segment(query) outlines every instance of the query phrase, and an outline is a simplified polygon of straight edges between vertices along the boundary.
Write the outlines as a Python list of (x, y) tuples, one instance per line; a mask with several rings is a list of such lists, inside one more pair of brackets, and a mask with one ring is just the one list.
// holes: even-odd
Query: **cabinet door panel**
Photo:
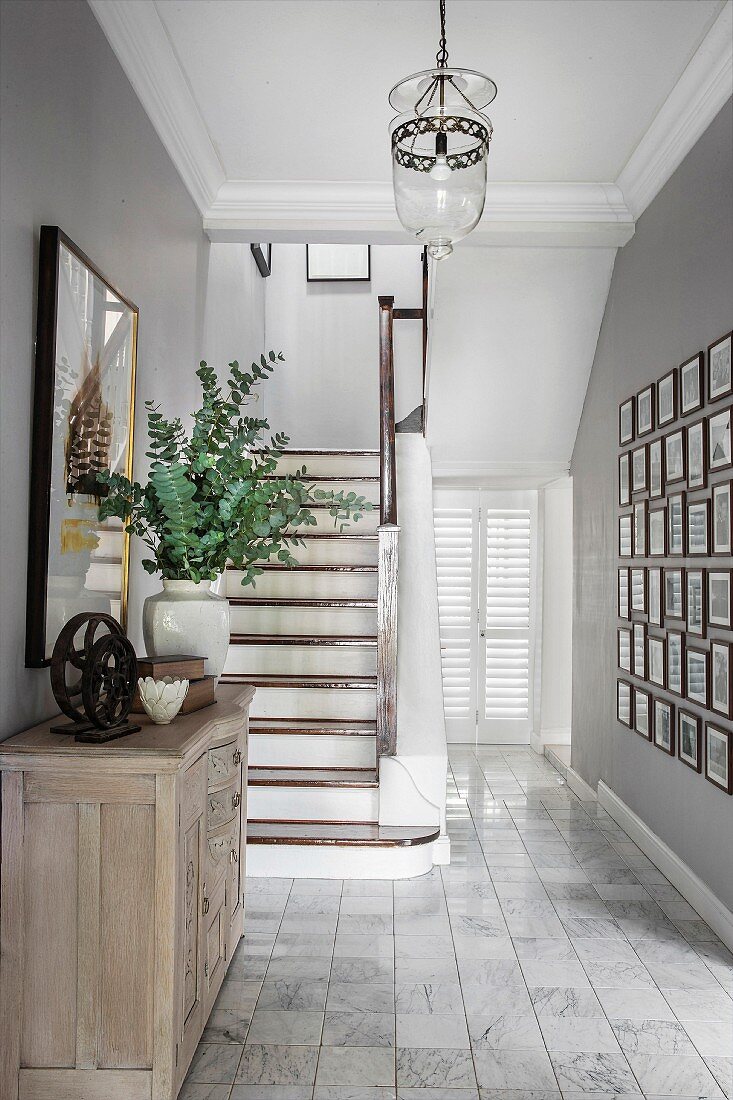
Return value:
[(205, 1016), (209, 1013), (217, 994), (224, 976), (228, 954), (228, 942), (229, 926), (225, 903), (224, 882), (209, 900), (209, 906), (206, 918), (204, 948), (205, 964), (204, 964), (206, 991), (204, 1009)]

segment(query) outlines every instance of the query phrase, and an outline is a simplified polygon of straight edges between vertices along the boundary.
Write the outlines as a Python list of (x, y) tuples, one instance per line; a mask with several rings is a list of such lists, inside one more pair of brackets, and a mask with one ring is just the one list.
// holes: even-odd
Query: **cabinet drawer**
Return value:
[(239, 815), (235, 814), (235, 818), (221, 829), (208, 834), (208, 879), (212, 884), (217, 884), (226, 872), (230, 865), (239, 860)]
[(209, 749), (208, 754), (208, 782), (209, 786), (217, 785), (236, 776), (242, 760), (242, 753), (237, 739), (227, 744)]
[(210, 791), (208, 795), (208, 818), (207, 827), (208, 831), (213, 831), (231, 821), (237, 816), (241, 800), (241, 779), (239, 775), (231, 783), (222, 789), (214, 792)]

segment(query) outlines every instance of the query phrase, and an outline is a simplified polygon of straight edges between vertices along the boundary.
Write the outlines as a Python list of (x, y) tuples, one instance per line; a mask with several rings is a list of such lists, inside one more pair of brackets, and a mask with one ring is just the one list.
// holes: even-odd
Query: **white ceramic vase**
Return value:
[(183, 654), (206, 657), (205, 673), (218, 679), (224, 667), (229, 643), (230, 629), (229, 603), (226, 599), (212, 592), (210, 581), (171, 580), (163, 579), (163, 592), (145, 598), (143, 609), (143, 633), (147, 656), (154, 657)]

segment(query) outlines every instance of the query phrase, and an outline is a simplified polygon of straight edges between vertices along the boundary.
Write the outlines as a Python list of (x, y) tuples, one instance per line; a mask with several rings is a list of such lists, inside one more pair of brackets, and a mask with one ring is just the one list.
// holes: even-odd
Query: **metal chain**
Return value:
[(440, 24), (441, 34), (438, 53), (436, 55), (437, 68), (443, 68), (447, 67), (448, 57), (448, 53), (446, 44), (445, 23), (445, 0), (440, 0)]

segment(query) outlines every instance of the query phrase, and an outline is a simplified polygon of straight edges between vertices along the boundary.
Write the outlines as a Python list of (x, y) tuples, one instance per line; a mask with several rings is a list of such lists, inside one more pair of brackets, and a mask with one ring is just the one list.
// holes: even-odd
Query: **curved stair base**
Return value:
[(374, 823), (336, 823), (250, 821), (248, 829), (247, 856), (247, 875), (251, 877), (393, 879), (409, 878), (427, 874), (436, 862), (444, 861), (434, 849), (440, 845), (439, 829), (435, 826), (400, 828), (381, 827)]

